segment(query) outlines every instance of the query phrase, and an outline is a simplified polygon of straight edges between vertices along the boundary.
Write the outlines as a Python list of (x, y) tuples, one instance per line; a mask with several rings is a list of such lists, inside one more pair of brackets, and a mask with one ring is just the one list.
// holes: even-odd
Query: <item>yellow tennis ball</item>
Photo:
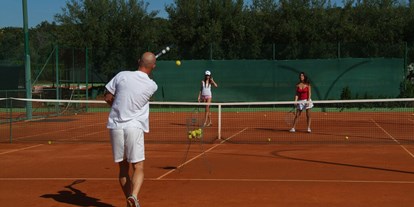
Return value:
[(195, 137), (197, 136), (197, 132), (195, 130), (191, 132), (191, 134), (194, 138)]
[(176, 63), (177, 66), (180, 66), (181, 65), (181, 61), (179, 60), (177, 60)]
[(48, 144), (52, 144), (52, 141), (48, 141)]
[(192, 139), (192, 135), (190, 133), (188, 136), (189, 139)]

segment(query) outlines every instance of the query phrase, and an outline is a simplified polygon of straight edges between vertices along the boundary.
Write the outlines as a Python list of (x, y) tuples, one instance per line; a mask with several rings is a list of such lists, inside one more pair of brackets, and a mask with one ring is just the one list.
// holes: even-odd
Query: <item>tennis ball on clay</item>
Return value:
[(349, 137), (347, 136), (344, 137), (347, 139), (349, 139)]
[(181, 61), (179, 60), (177, 60), (176, 63), (177, 66), (180, 66), (181, 65)]
[(48, 141), (48, 144), (52, 144), (52, 141)]

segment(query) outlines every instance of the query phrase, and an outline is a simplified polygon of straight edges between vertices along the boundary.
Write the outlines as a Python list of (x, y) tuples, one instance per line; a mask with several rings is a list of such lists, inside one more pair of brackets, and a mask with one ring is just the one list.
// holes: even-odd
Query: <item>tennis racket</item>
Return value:
[(79, 179), (74, 181), (69, 185), (64, 187), (69, 188), (70, 188), (74, 185), (82, 183), (86, 181), (85, 179)]
[(294, 106), (286, 113), (285, 117), (285, 121), (288, 126), (291, 127), (293, 126), (293, 124), (296, 114), (296, 106)]
[(170, 47), (168, 46), (163, 49), (158, 53), (157, 53), (155, 57), (158, 59), (159, 57), (165, 54), (170, 51)]

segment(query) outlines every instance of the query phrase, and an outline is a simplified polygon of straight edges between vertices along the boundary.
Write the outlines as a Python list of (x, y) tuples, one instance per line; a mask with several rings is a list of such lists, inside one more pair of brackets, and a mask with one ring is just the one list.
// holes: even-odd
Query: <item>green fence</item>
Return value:
[[(153, 75), (159, 87), (152, 100), (159, 101), (196, 101), (200, 87), (200, 82), (204, 76), (204, 71), (208, 69), (212, 71), (215, 81), (219, 84), (219, 88), (213, 88), (213, 102), (278, 101), (292, 100), (295, 92), (295, 85), (298, 81), (298, 75), (302, 70), (309, 75), (313, 88), (312, 98), (316, 100), (340, 99), (342, 91), (346, 88), (352, 93), (352, 98), (382, 98), (397, 97), (400, 92), (400, 85), (406, 75), (406, 61), (402, 58), (338, 58), (336, 59), (280, 60), (182, 60), (182, 66), (176, 66), (175, 61), (159, 60)], [(109, 80), (107, 74), (98, 74), (88, 61), (88, 55), (87, 50), (60, 49), (52, 52), (45, 63), (32, 66), (32, 74), (33, 98), (64, 99), (95, 99), (102, 91), (103, 85)], [(24, 86), (24, 76), (21, 75), (23, 71), (21, 66), (17, 67), (10, 72), (11, 68), (7, 67), (0, 67), (0, 72), (4, 72), (2, 76), (2, 87), (0, 97), (24, 97)], [(39, 85), (43, 86), (40, 91), (35, 87)], [(11, 91), (18, 94), (11, 95)]]
[(312, 97), (316, 100), (339, 99), (344, 88), (348, 88), (355, 98), (377, 98), (398, 97), (400, 90), (400, 85), (405, 76), (404, 59), (366, 58), (351, 58), (347, 59), (307, 60), (274, 61), (270, 60), (238, 60), (208, 61), (202, 60), (182, 61), (182, 66), (176, 66), (174, 61), (158, 61), (153, 76), (159, 87), (153, 99), (157, 101), (196, 101), (205, 70), (210, 70), (214, 79), (220, 87), (213, 89), (213, 101), (220, 102), (265, 101), (278, 101), (293, 100), (295, 92), (295, 85), (298, 81), (298, 75), (302, 71), (308, 75), (312, 84)]

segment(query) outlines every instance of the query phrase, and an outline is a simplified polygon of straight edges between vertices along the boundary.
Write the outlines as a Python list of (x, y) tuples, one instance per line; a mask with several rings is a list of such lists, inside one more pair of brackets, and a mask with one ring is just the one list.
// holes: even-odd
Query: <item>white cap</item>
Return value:
[(211, 75), (211, 72), (208, 70), (206, 70), (205, 73), (205, 75)]

